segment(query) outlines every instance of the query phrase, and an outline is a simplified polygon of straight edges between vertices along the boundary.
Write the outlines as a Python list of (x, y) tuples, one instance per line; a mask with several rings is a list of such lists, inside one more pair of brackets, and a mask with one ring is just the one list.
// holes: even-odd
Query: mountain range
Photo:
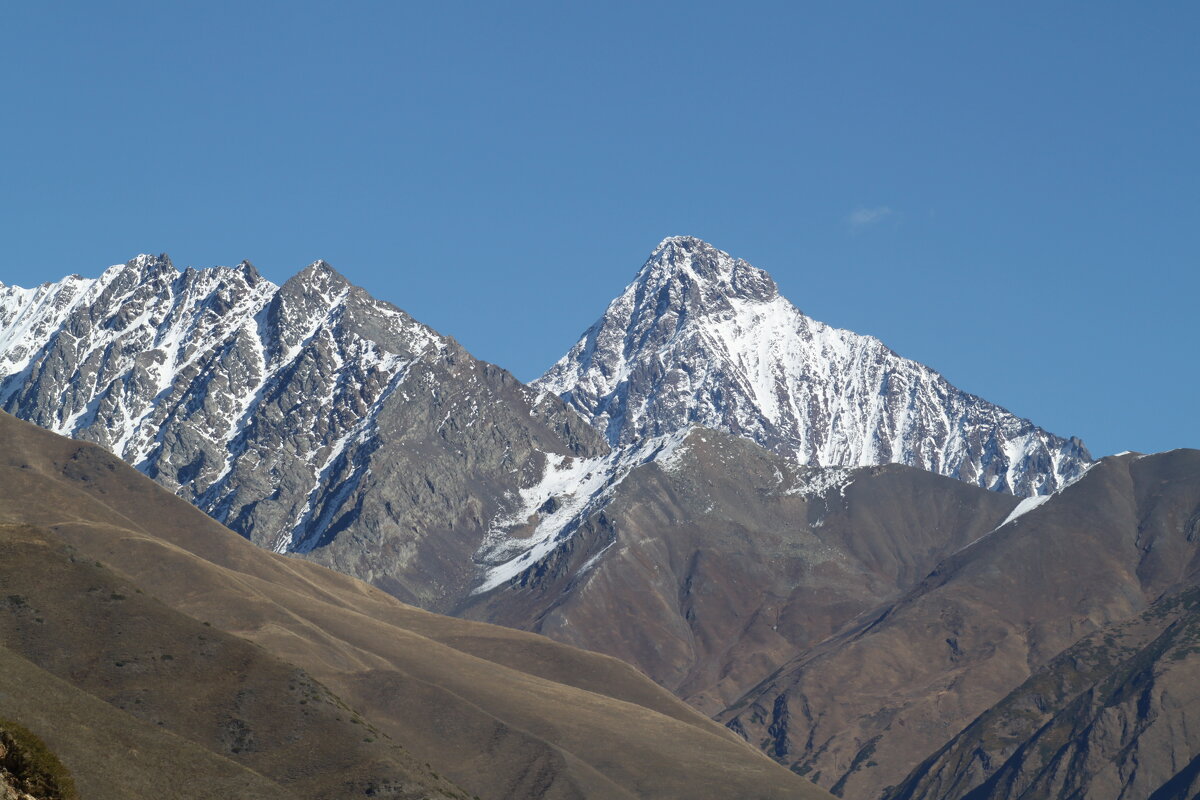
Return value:
[(562, 404), (538, 395), (498, 368), (473, 359), (461, 346), (355, 287), (321, 261), (277, 287), (249, 266), (178, 272), (166, 257), (143, 256), (89, 281), (74, 277), (32, 290), (0, 289), (1, 404), (14, 415), (63, 434), (101, 445), (260, 546), (279, 552), (318, 553), (323, 561), (377, 584), (404, 599), (432, 607), (469, 589), (476, 578), (472, 555), (479, 544), (477, 531), (508, 502), (519, 481), (549, 458), (592, 455), (608, 449), (590, 427)]
[[(631, 283), (569, 354), (529, 388), (397, 309), (357, 289), (325, 263), (317, 261), (280, 287), (261, 277), (251, 265), (178, 272), (166, 257), (141, 256), (89, 280), (75, 276), (33, 289), (0, 287), (0, 408), (61, 434), (100, 444), (252, 541), (277, 552), (305, 553), (425, 607), (449, 609), (472, 591), (509, 579), (545, 554), (552, 539), (578, 522), (568, 512), (591, 502), (594, 493), (699, 425), (743, 436), (802, 465), (847, 467), (900, 462), (1017, 495), (1046, 494), (1078, 475), (1091, 459), (1081, 441), (1057, 437), (947, 383), (932, 370), (897, 356), (876, 340), (811, 321), (780, 296), (768, 274), (691, 237), (671, 237), (659, 245)], [(505, 528), (532, 518), (531, 495), (560, 506), (553, 522), (514, 536)]]
[[(782, 296), (768, 274), (691, 236), (664, 239), (608, 310), (544, 376), (527, 386), (317, 262), (278, 287), (249, 266), (177, 271), (165, 256), (142, 256), (90, 280), (76, 276), (33, 289), (0, 287), (0, 405), (22, 419), (104, 448), (254, 544), (302, 570), (327, 566), (383, 589), (379, 595), (459, 618), (424, 617), (423, 630), (490, 623), (531, 632), (493, 659), (539, 671), (525, 650), (548, 653), (549, 639), (621, 659), (687, 704), (698, 719), (713, 718), (785, 767), (840, 796), (857, 798), (1188, 797), (1200, 771), (1195, 727), (1195, 593), (1200, 575), (1200, 454), (1190, 451), (1093, 459), (1081, 441), (1052, 434), (952, 385), (930, 368), (897, 355), (877, 340), (812, 321)], [(500, 770), (495, 797), (551, 796)], [(372, 707), (382, 700), (322, 671), (317, 680)], [(496, 764), (445, 773), (472, 792)], [(556, 681), (596, 669), (575, 657), (557, 656)], [(603, 782), (573, 774), (556, 781), (588, 796)], [(222, 628), (261, 642), (264, 632), (239, 622)], [(454, 647), (460, 634), (433, 637)]]

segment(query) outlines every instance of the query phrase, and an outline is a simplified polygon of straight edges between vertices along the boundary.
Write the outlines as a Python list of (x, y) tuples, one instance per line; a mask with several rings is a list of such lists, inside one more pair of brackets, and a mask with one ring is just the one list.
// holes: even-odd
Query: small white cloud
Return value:
[(862, 207), (853, 210), (846, 218), (846, 223), (853, 230), (860, 230), (880, 223), (896, 214), (890, 207), (884, 206), (870, 208)]

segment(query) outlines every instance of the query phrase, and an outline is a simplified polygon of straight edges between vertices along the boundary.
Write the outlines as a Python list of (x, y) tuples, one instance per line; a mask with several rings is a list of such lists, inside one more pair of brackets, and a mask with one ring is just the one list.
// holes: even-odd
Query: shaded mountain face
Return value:
[(535, 635), (424, 612), (358, 580), (256, 547), (94, 445), (68, 440), (0, 413), (0, 584), (7, 599), (0, 609), (0, 717), (14, 719), (41, 736), (71, 772), (85, 797), (382, 797), (580, 798), (819, 798), (828, 796), (615, 659), (578, 650)]
[(1035, 673), (1017, 689), (978, 718), (886, 796), (890, 799), (929, 798), (1107, 797), (1144, 797), (1156, 800), (1189, 800), (1200, 794), (1200, 741), (1187, 734), (1200, 710), (1200, 589), (1194, 588), (1158, 601), (1133, 620), (1105, 627), (1080, 641)]
[[(1105, 459), (1053, 497), (1024, 500), (1005, 524), (944, 561), (900, 599), (868, 614), (780, 669), (719, 718), (796, 771), (846, 797), (994, 797), (1095, 796), (1150, 796), (1183, 774), (1200, 750), (1197, 722), (1194, 599), (1189, 600), (1200, 581), (1200, 451), (1183, 450), (1152, 456), (1127, 455)], [(1165, 749), (1169, 753), (1134, 769), (1138, 754)], [(1097, 794), (1072, 795), (1067, 789), (1091, 786)]]
[(324, 262), (316, 262), (279, 288), (249, 266), (178, 272), (165, 257), (141, 256), (92, 280), (74, 277), (30, 290), (0, 287), (0, 404), (15, 415), (60, 433), (99, 444), (261, 546), (280, 552), (300, 552), (381, 585), (397, 595), (433, 608), (470, 585), (476, 575), (470, 556), (477, 550), (487, 520), (506, 509), (509, 496), (520, 482), (535, 478), (547, 456), (597, 455), (606, 445), (572, 412), (551, 397), (535, 403), (535, 393), (496, 367), (475, 360), (454, 342), (352, 286)]
[(851, 620), (917, 583), (943, 558), (996, 528), (1018, 503), (1016, 498), (901, 465), (848, 469), (803, 467), (736, 436), (699, 428), (628, 471), (609, 475), (587, 460), (561, 465), (563, 474), (592, 473), (599, 488), (577, 512), (573, 495), (529, 494), (530, 519), (518, 519), (511, 544), (540, 541), (564, 508), (572, 521), (561, 534), (547, 538), (550, 548), (507, 582), (472, 596), (454, 613), (537, 631), (555, 639), (622, 658), (706, 713), (716, 715), (793, 657), (838, 631)]
[(692, 237), (672, 237), (659, 244), (634, 280), (559, 363), (532, 385), (561, 397), (593, 423), (614, 446), (625, 446), (697, 424), (741, 435), (805, 465), (846, 466), (905, 463), (992, 489), (1021, 495), (1048, 494), (1076, 476), (1091, 459), (1080, 440), (1060, 438), (992, 404), (956, 389), (934, 370), (895, 354), (874, 338), (832, 328), (806, 316), (781, 295), (769, 274)]

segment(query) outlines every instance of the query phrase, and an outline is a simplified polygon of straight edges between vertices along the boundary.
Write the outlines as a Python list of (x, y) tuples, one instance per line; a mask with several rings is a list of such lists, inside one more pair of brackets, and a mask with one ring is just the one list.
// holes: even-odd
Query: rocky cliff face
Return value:
[(281, 552), (301, 552), (382, 585), (402, 597), (433, 607), (475, 580), (472, 558), (488, 519), (506, 508), (511, 494), (552, 456), (594, 455), (607, 449), (597, 435), (557, 400), (537, 396), (502, 370), (475, 360), (455, 342), (353, 286), (324, 262), (316, 262), (280, 287), (264, 279), (250, 265), (179, 272), (166, 257), (141, 256), (92, 280), (74, 277), (33, 289), (0, 288), (0, 402), (7, 411), (54, 431), (100, 444), (260, 545)]
[(612, 445), (625, 446), (697, 424), (741, 435), (805, 465), (844, 466), (905, 463), (992, 489), (1023, 495), (1050, 493), (1079, 474), (1091, 458), (1080, 440), (1060, 438), (984, 400), (956, 389), (934, 370), (897, 355), (877, 339), (833, 328), (806, 316), (781, 295), (769, 274), (692, 237), (673, 237), (662, 241), (633, 281), (576, 345), (533, 385), (560, 396), (603, 431)]

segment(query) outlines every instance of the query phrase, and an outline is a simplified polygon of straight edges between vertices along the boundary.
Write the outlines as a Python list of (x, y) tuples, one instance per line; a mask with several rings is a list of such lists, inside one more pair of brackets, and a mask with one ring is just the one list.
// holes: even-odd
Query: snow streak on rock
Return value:
[(672, 237), (661, 242), (634, 280), (567, 354), (534, 385), (560, 396), (605, 433), (611, 444), (622, 447), (698, 425), (742, 435), (806, 465), (843, 467), (903, 462), (992, 489), (1026, 495), (1050, 493), (1078, 474), (1092, 459), (1080, 440), (1057, 437), (991, 403), (956, 389), (934, 370), (895, 354), (877, 339), (834, 328), (807, 317), (780, 294), (769, 274), (691, 237)]
[(551, 554), (589, 514), (604, 507), (611, 498), (615, 490), (635, 467), (652, 462), (664, 469), (671, 469), (677, 464), (679, 451), (686, 446), (687, 432), (647, 440), (638, 446), (612, 451), (604, 456), (581, 458), (547, 453), (537, 481), (514, 492), (515, 508), (497, 515), (492, 521), (482, 544), (473, 558), (482, 568), (480, 581), (473, 593), (479, 594), (503, 585)]
[(404, 381), (409, 364), (444, 347), (440, 337), (399, 310), (376, 301), (353, 287), (324, 262), (317, 262), (280, 287), (261, 277), (248, 262), (233, 268), (177, 271), (166, 257), (142, 256), (90, 280), (75, 276), (33, 289), (0, 286), (0, 402), (5, 410), (57, 432), (103, 446), (232, 527), (277, 550), (308, 549), (318, 540), (348, 489), (362, 479), (361, 452), (370, 449), (375, 416), (384, 400)]

